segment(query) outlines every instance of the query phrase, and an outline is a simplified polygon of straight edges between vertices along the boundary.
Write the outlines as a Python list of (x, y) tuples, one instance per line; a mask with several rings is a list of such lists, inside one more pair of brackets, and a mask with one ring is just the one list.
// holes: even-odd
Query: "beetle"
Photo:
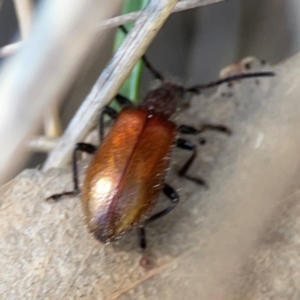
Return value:
[[(216, 86), (223, 83), (245, 78), (257, 77), (274, 76), (272, 72), (247, 73), (232, 76), (204, 85), (198, 85), (187, 88), (167, 81), (149, 62), (144, 55), (142, 59), (149, 70), (161, 83), (160, 87), (150, 91), (138, 106), (134, 107), (130, 100), (119, 94), (115, 97), (118, 103), (124, 107), (119, 114), (112, 108), (108, 106), (102, 109), (99, 119), (99, 129), (100, 147), (85, 143), (78, 143), (75, 147), (72, 158), (74, 190), (53, 195), (47, 199), (59, 200), (63, 196), (80, 194), (77, 171), (77, 152), (82, 151), (94, 155), (87, 169), (81, 193), (82, 208), (89, 230), (97, 240), (107, 243), (117, 240), (134, 227), (138, 229), (141, 249), (146, 249), (145, 225), (162, 217), (171, 212), (180, 200), (176, 190), (165, 182), (166, 172), (170, 162), (170, 151), (173, 146), (190, 151), (191, 155), (180, 170), (178, 175), (201, 185), (206, 186), (205, 180), (187, 175), (189, 169), (196, 157), (196, 146), (188, 140), (177, 137), (178, 134), (198, 134), (208, 130), (213, 130), (228, 134), (232, 133), (226, 126), (213, 124), (203, 124), (199, 129), (186, 125), (177, 126), (171, 118), (180, 106), (186, 93), (199, 93), (201, 89)], [(167, 208), (151, 216), (151, 212), (161, 191), (170, 199), (171, 203)], [(105, 115), (116, 120), (106, 137), (104, 139), (104, 121)], [(120, 28), (126, 33), (125, 27)]]

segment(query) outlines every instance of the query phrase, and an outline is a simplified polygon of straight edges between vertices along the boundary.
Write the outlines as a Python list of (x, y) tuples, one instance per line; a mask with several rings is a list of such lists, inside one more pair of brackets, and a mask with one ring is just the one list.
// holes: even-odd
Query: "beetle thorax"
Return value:
[(172, 116), (176, 111), (178, 107), (182, 101), (184, 94), (184, 89), (180, 86), (169, 83), (164, 83), (162, 86), (149, 92), (144, 99), (140, 106), (156, 114), (160, 114), (164, 115), (168, 118)]

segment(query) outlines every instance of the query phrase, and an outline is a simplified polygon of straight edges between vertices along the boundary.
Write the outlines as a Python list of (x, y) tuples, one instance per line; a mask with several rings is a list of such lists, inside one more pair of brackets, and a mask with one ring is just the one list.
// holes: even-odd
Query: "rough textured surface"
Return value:
[[(234, 84), (233, 89), (223, 86), (210, 98), (194, 98), (189, 109), (178, 117), (178, 122), (196, 125), (206, 122), (223, 123), (231, 127), (234, 133), (231, 138), (215, 133), (205, 133), (207, 144), (199, 147), (199, 155), (191, 173), (206, 178), (210, 186), (208, 191), (173, 175), (189, 154), (182, 150), (174, 150), (174, 162), (167, 182), (177, 188), (182, 200), (178, 207), (169, 216), (148, 226), (148, 255), (153, 259), (154, 267), (147, 271), (139, 265), (141, 255), (135, 234), (131, 233), (117, 244), (105, 246), (92, 239), (83, 223), (79, 201), (75, 197), (56, 203), (48, 203), (43, 200), (52, 193), (71, 189), (70, 170), (50, 170), (46, 175), (37, 170), (28, 170), (0, 189), (0, 266), (0, 294), (6, 299), (199, 299), (296, 299), (300, 289), (298, 269), (299, 237), (297, 192), (298, 188), (300, 157), (300, 117), (300, 78), (299, 74), (300, 54), (275, 67), (277, 77), (271, 79), (249, 80)], [(159, 207), (168, 204), (161, 196)], [(199, 142), (199, 137), (187, 137), (191, 140)]]

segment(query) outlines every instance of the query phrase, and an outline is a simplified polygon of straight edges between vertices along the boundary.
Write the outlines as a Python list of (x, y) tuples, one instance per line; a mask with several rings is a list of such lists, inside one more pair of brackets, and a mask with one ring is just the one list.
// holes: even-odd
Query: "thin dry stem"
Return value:
[(46, 114), (44, 118), (44, 131), (46, 135), (46, 136), (53, 137), (57, 137), (61, 136), (62, 132), (62, 126), (59, 117), (58, 103), (56, 102), (52, 103), (51, 102), (51, 106)]
[[(24, 153), (21, 151), (23, 142), (37, 126), (37, 120), (42, 118), (42, 114), (46, 109), (48, 103), (53, 103), (53, 99), (60, 99), (72, 78), (75, 74), (84, 56), (83, 53), (87, 53), (91, 47), (87, 41), (92, 36), (84, 34), (79, 37), (78, 32), (82, 33), (85, 23), (81, 22), (79, 31), (73, 30), (76, 34), (76, 39), (69, 36), (59, 37), (60, 44), (53, 40), (49, 41), (49, 45), (44, 43), (45, 39), (41, 18), (37, 17), (37, 25), (30, 38), (20, 53), (10, 59), (12, 60), (4, 64), (0, 76), (0, 95), (3, 100), (0, 116), (0, 138), (6, 141), (7, 146), (2, 151), (0, 161), (0, 183), (6, 180), (24, 157)], [(95, 96), (95, 102), (99, 101), (97, 97), (100, 87), (104, 95), (101, 102), (95, 106), (99, 108), (110, 100), (138, 58), (143, 53), (160, 26), (153, 25), (150, 33), (146, 30), (142, 30), (137, 26), (135, 30), (141, 32), (134, 38), (129, 39), (128, 43), (141, 41), (138, 48), (134, 43), (131, 49), (127, 44), (128, 50), (127, 57), (129, 61), (123, 62), (124, 71), (118, 63), (119, 76), (109, 70), (105, 72), (98, 83), (89, 96), (92, 103)], [(55, 165), (62, 165), (66, 163), (74, 142), (81, 139), (88, 131), (95, 118), (89, 118), (89, 114), (82, 114), (89, 105), (85, 106), (70, 125), (71, 130), (79, 131), (71, 139), (64, 137), (52, 157), (56, 157), (57, 153), (61, 151), (60, 158)], [(61, 1), (55, 0), (44, 3), (50, 6), (56, 6), (60, 9), (48, 10), (49, 19), (63, 20), (64, 29), (60, 32), (69, 34), (68, 28), (65, 24), (71, 21), (69, 17), (82, 2), (68, 0), (73, 3), (68, 6), (67, 15), (62, 9)], [(108, 7), (117, 6), (116, 1), (108, 4), (107, 0), (97, 3), (102, 9), (92, 9), (92, 15), (97, 12), (98, 16), (94, 28), (90, 28), (90, 32), (100, 30), (97, 27), (104, 13), (108, 11)], [(217, 2), (222, 0), (204, 0), (202, 1), (185, 1), (178, 4), (175, 11), (186, 9)], [(149, 22), (157, 22), (156, 15), (152, 20), (152, 14), (156, 12), (155, 7), (157, 3), (153, 0), (149, 6), (151, 9), (140, 15), (138, 24), (147, 23), (147, 17)], [(0, 57), (10, 54), (20, 47), (23, 42), (12, 44), (0, 49)], [(87, 24), (91, 24), (91, 18), (85, 18), (82, 12), (79, 20), (85, 20)], [(63, 69), (52, 67), (56, 61), (65, 61), (60, 65)], [(106, 81), (111, 81), (117, 78), (116, 84), (101, 86)], [(69, 145), (61, 153), (62, 145), (68, 140)], [(106, 27), (117, 26), (118, 19), (113, 19), (116, 20)], [(78, 116), (82, 118), (82, 127), (76, 128), (79, 121)], [(95, 5), (93, 0), (83, 1), (87, 8), (90, 2)], [(58, 14), (64, 14), (63, 18), (50, 14), (54, 11)], [(122, 23), (126, 22), (126, 17), (119, 17)], [(67, 52), (67, 48), (75, 52), (71, 55)], [(165, 2), (158, 1), (158, 5), (162, 7)], [(49, 37), (56, 39), (55, 35), (49, 33)], [(73, 47), (72, 41), (76, 41), (76, 47)], [(27, 73), (26, 78), (19, 75)], [(42, 11), (46, 16), (46, 7)], [(26, 30), (24, 30), (23, 36), (26, 36)], [(59, 46), (65, 49), (61, 52)], [(60, 56), (66, 54), (65, 59)], [(134, 61), (129, 60), (134, 56)], [(95, 40), (96, 31), (93, 36)], [(121, 54), (118, 58), (122, 60)], [(48, 160), (47, 165), (51, 166)], [(46, 27), (55, 29), (50, 26)], [(111, 92), (107, 93), (110, 88)], [(42, 44), (39, 40), (43, 40)]]
[(69, 125), (54, 151), (50, 154), (44, 165), (44, 170), (65, 165), (70, 161), (73, 146), (84, 139), (94, 125), (100, 110), (104, 105), (108, 104), (115, 95), (129, 73), (145, 51), (171, 12), (177, 2), (176, 0), (152, 0), (145, 9), (143, 14), (139, 18), (121, 46), (97, 81), (89, 94), (84, 101)]
[(30, 150), (38, 152), (49, 152), (53, 150), (57, 144), (58, 140), (59, 139), (55, 137), (43, 136), (36, 136), (38, 137), (33, 137), (27, 144)]
[[(0, 183), (5, 182), (21, 162), (25, 154), (23, 149), (24, 141), (33, 133), (47, 108), (55, 100), (61, 99), (80, 67), (82, 62), (89, 52), (94, 44), (94, 38), (96, 34), (96, 26), (100, 19), (107, 18), (117, 11), (119, 1), (110, 2), (106, 1), (82, 0), (68, 0), (62, 1), (55, 0), (44, 2), (32, 32), (21, 51), (11, 58), (3, 65), (0, 75), (0, 96), (1, 100), (0, 123), (0, 139), (6, 142), (6, 146), (1, 149), (0, 162)], [(52, 27), (53, 20), (60, 20), (56, 25)]]
[[(99, 24), (99, 30), (104, 30), (116, 27), (124, 24), (128, 22), (132, 22), (138, 19), (144, 13), (141, 11), (137, 12), (134, 12), (104, 20)], [(185, 0), (187, 1), (182, 1), (178, 3), (173, 10), (172, 13), (174, 13), (203, 6), (216, 3), (226, 1), (224, 0)], [(14, 43), (0, 48), (0, 58), (10, 55), (16, 52), (22, 45), (22, 43)]]
[[(137, 11), (139, 12), (134, 12), (119, 16), (100, 22), (99, 27), (100, 30), (103, 30), (116, 27), (124, 24), (130, 22), (137, 20), (138, 18), (144, 14), (143, 11)], [(185, 1), (180, 1), (174, 8), (171, 13), (174, 13), (203, 6), (220, 2), (224, 1), (226, 0), (187, 0)]]
[(0, 58), (2, 58), (8, 56), (9, 56), (15, 53), (20, 49), (23, 44), (21, 41), (19, 42), (13, 43), (5, 46), (1, 48), (0, 49)]

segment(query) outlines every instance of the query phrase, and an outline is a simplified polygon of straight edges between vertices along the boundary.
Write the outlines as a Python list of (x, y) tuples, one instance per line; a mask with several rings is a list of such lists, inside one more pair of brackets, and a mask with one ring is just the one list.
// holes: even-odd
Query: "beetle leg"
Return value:
[(117, 94), (115, 97), (116, 101), (122, 106), (129, 107), (133, 106), (133, 102), (131, 100), (124, 96), (120, 94)]
[(148, 219), (146, 220), (146, 224), (147, 224), (160, 218), (164, 216), (170, 212), (172, 210), (173, 210), (178, 203), (179, 201), (179, 197), (177, 193), (172, 187), (167, 184), (165, 184), (163, 189), (163, 193), (171, 200), (171, 205), (169, 206), (165, 209), (155, 214)]
[[(165, 209), (157, 213), (150, 217), (146, 220), (145, 225), (158, 219), (164, 216), (174, 209), (175, 207), (179, 202), (179, 197), (177, 193), (172, 187), (167, 184), (165, 184), (163, 189), (163, 193), (171, 200), (171, 205), (169, 206)], [(146, 227), (142, 226), (138, 228), (138, 229), (140, 244), (140, 246), (144, 251), (147, 245), (146, 240), (146, 235), (145, 228)]]
[[(102, 143), (104, 136), (104, 119), (105, 115), (107, 115), (113, 119), (116, 119), (118, 115), (118, 112), (114, 109), (108, 106), (106, 106), (101, 110), (99, 120), (99, 133), (100, 143)], [(116, 101), (122, 106), (124, 106), (128, 107), (133, 106), (133, 103), (126, 97), (119, 94), (118, 93), (115, 97)]]
[(104, 119), (105, 115), (107, 115), (111, 117), (112, 119), (116, 119), (118, 115), (118, 112), (112, 108), (108, 106), (106, 106), (101, 110), (99, 120), (99, 133), (100, 143), (102, 143), (104, 136)]
[(146, 241), (146, 237), (145, 228), (146, 227), (142, 226), (138, 228), (138, 233), (140, 246), (143, 251), (145, 250), (147, 245)]
[(186, 134), (199, 134), (201, 133), (209, 130), (218, 131), (225, 134), (230, 135), (231, 135), (232, 132), (231, 131), (228, 127), (223, 125), (209, 124), (203, 124), (199, 129), (193, 128), (195, 127), (185, 125), (181, 125), (178, 127), (178, 131), (181, 133)]
[(180, 170), (178, 174), (179, 174), (179, 176), (183, 177), (196, 183), (203, 186), (208, 187), (206, 183), (202, 178), (198, 178), (190, 176), (185, 173), (187, 173), (195, 158), (197, 153), (195, 145), (189, 141), (182, 139), (178, 138), (180, 139), (177, 139), (177, 144), (175, 145), (179, 148), (187, 150), (193, 151), (193, 154), (191, 156), (183, 166)]
[(70, 196), (77, 195), (79, 192), (78, 176), (77, 161), (77, 155), (78, 151), (81, 151), (86, 152), (90, 154), (94, 154), (97, 148), (94, 145), (85, 143), (77, 143), (74, 149), (72, 159), (73, 175), (73, 179), (74, 187), (73, 191), (65, 192), (59, 194), (55, 194), (47, 198), (46, 200), (50, 200), (51, 199), (56, 201), (60, 199), (61, 197), (66, 196)]

